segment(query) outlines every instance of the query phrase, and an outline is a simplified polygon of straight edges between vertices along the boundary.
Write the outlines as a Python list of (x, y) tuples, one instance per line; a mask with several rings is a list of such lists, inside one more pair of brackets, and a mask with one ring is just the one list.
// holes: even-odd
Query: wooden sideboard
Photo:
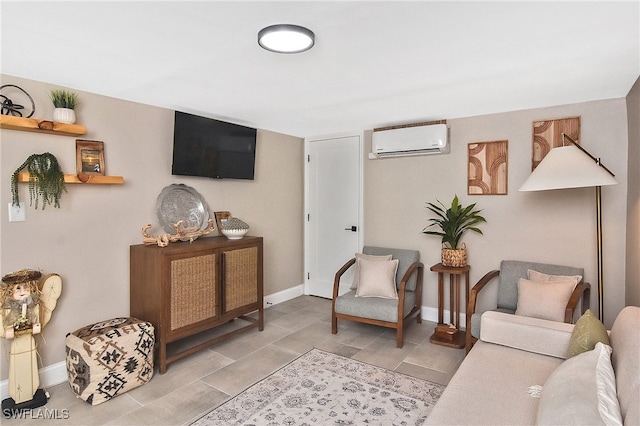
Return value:
[[(156, 332), (156, 351), (160, 374), (165, 373), (168, 364), (254, 327), (262, 331), (264, 327), (263, 306), (263, 238), (249, 236), (238, 240), (229, 240), (225, 237), (200, 238), (192, 242), (177, 242), (163, 248), (153, 245), (130, 245), (130, 315), (152, 323)], [(247, 321), (247, 325), (189, 345), (188, 338), (232, 321), (237, 318)], [(245, 315), (257, 311), (257, 319)]]

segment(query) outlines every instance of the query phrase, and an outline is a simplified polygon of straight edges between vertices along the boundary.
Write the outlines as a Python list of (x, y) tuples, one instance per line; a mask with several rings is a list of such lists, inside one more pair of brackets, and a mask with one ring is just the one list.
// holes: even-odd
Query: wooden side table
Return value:
[[(465, 335), (460, 329), (460, 288), (461, 276), (465, 277), (465, 301), (468, 301), (469, 295), (469, 274), (470, 266), (458, 267), (449, 267), (438, 263), (430, 268), (431, 271), (438, 273), (438, 322), (435, 332), (430, 338), (430, 342), (437, 344), (455, 348), (465, 348)], [(448, 324), (444, 324), (444, 274), (449, 274), (450, 292), (450, 319)], [(469, 324), (468, 312), (465, 312), (466, 318), (466, 324)]]

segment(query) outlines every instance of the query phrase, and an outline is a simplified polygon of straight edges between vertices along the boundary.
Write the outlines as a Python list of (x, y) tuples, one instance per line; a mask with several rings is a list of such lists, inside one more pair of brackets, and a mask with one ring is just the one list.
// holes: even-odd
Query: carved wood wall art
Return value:
[(508, 140), (471, 143), (468, 144), (468, 195), (506, 195), (508, 191)]
[(580, 137), (580, 116), (567, 118), (533, 121), (532, 150), (532, 172), (551, 149), (562, 146), (562, 133), (564, 133), (579, 143)]

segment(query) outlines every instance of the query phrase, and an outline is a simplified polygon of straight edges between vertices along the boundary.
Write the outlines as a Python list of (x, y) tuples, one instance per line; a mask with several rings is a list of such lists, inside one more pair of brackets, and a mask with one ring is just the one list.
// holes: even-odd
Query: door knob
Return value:
[(356, 226), (351, 226), (350, 228), (346, 228), (344, 229), (350, 231), (354, 232), (357, 232), (357, 228)]

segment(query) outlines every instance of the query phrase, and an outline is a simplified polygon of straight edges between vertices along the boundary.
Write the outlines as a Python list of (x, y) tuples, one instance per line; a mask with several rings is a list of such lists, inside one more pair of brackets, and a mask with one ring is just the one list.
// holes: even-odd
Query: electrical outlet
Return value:
[(10, 203), (8, 205), (9, 222), (13, 222), (26, 221), (26, 211), (24, 202), (20, 202), (17, 206)]

